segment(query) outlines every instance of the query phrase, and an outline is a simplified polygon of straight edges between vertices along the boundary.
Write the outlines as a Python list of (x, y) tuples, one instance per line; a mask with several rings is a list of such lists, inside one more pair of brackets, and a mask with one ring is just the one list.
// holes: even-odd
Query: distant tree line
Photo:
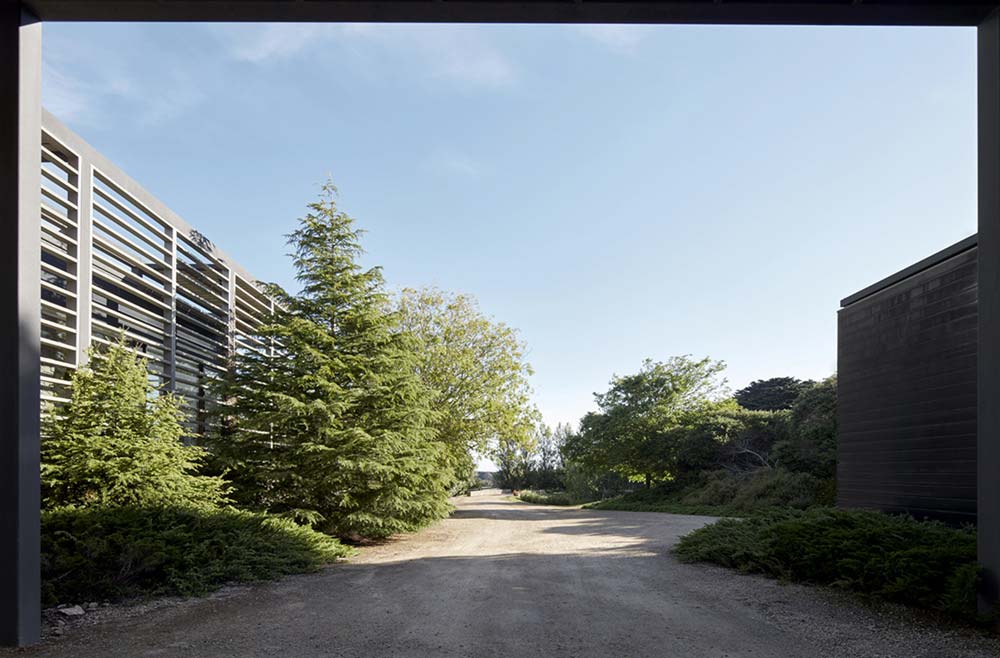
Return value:
[[(499, 464), (503, 483), (510, 487), (571, 491), (577, 500), (592, 500), (644, 488), (665, 487), (669, 493), (686, 492), (686, 499), (716, 502), (713, 496), (698, 496), (700, 489), (723, 490), (736, 497), (740, 486), (788, 488), (788, 499), (832, 503), (836, 465), (836, 377), (813, 383), (786, 376), (756, 381), (728, 396), (722, 376), (725, 365), (719, 361), (680, 356), (661, 362), (646, 360), (635, 374), (612, 377), (607, 391), (595, 394), (596, 411), (584, 415), (576, 429), (561, 424), (553, 434), (542, 428), (534, 442), (511, 451)], [(554, 450), (560, 455), (556, 460), (542, 456)]]

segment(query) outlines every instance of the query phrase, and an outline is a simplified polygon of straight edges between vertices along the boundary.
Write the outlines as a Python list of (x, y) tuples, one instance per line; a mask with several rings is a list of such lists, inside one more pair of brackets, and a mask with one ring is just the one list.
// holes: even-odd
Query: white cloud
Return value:
[(580, 34), (605, 46), (610, 49), (623, 54), (632, 54), (636, 53), (640, 44), (645, 37), (648, 30), (648, 26), (632, 25), (602, 24), (576, 26)]
[(422, 54), (428, 70), (434, 77), (455, 79), (463, 82), (492, 87), (506, 86), (514, 82), (516, 77), (513, 66), (509, 59), (489, 41), (482, 28), (475, 26), (426, 26), (409, 34), (414, 45)]
[[(481, 26), (360, 24), (273, 24), (265, 25), (214, 25), (203, 28), (210, 39), (197, 39), (194, 32), (190, 41), (180, 44), (170, 38), (170, 33), (152, 28), (107, 29), (104, 39), (82, 38), (62, 29), (46, 40), (43, 103), (60, 118), (79, 125), (102, 126), (113, 117), (125, 117), (144, 126), (163, 124), (205, 103), (212, 85), (234, 61), (257, 67), (284, 61), (304, 66), (327, 68), (353, 66), (356, 73), (373, 79), (380, 77), (454, 84), (470, 88), (499, 88), (513, 84), (518, 77), (509, 57), (493, 42), (491, 29)], [(156, 58), (127, 56), (140, 48)]]
[[(510, 85), (516, 77), (511, 61), (490, 41), (488, 29), (480, 26), (343, 24), (323, 25), (303, 24), (275, 24), (271, 25), (236, 25), (214, 26), (213, 30), (222, 41), (230, 58), (247, 63), (264, 64), (308, 56), (314, 65), (329, 61), (329, 55), (346, 51), (369, 62), (383, 60), (395, 70), (416, 67), (425, 77), (454, 81), (483, 87), (496, 87)], [(342, 62), (342, 56), (333, 61)]]
[(145, 125), (156, 125), (178, 117), (198, 105), (205, 99), (205, 95), (187, 71), (178, 68), (168, 71), (157, 86), (158, 92), (153, 92), (149, 98), (145, 92), (133, 91), (124, 95), (127, 100), (137, 106), (139, 122)]
[(62, 120), (87, 125), (103, 125), (109, 115), (122, 116), (119, 112), (109, 113), (111, 107), (122, 109), (140, 125), (155, 125), (176, 117), (200, 103), (205, 97), (184, 66), (167, 64), (155, 71), (134, 69), (127, 58), (122, 58), (112, 45), (106, 46), (59, 38), (47, 40), (43, 66), (43, 105)]
[(43, 103), (48, 110), (64, 121), (79, 121), (90, 109), (90, 97), (79, 82), (72, 78), (65, 75), (46, 61), (43, 66)]
[(293, 24), (282, 23), (262, 25), (243, 26), (233, 29), (224, 29), (223, 33), (227, 35), (229, 55), (236, 60), (254, 63), (288, 58), (297, 55), (323, 38), (331, 35), (337, 26), (318, 24)]

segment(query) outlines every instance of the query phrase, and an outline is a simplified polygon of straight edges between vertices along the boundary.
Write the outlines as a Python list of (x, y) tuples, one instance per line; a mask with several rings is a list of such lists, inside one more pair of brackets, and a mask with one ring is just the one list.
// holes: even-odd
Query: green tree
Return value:
[(522, 489), (528, 487), (531, 475), (534, 447), (531, 442), (520, 439), (516, 440), (500, 439), (492, 452), (493, 459), (498, 468), (494, 476), (494, 480), (497, 486), (504, 489)]
[(558, 490), (563, 488), (563, 465), (561, 452), (560, 437), (555, 434), (549, 426), (539, 422), (535, 432), (534, 448), (530, 465), (528, 484), (531, 488), (546, 490)]
[(239, 353), (219, 391), (230, 402), (216, 448), (220, 463), (233, 473), (236, 500), (249, 507), (294, 516), (342, 536), (381, 537), (415, 529), (448, 513), (447, 488), (450, 477), (444, 445), (435, 438), (433, 393), (419, 378), (418, 340), (398, 330), (399, 320), (390, 311), (380, 268), (363, 269), (359, 262), (361, 232), (352, 218), (337, 207), (335, 186), (328, 182), (288, 240), (301, 291), (293, 296), (272, 286), (279, 310), (258, 329), (257, 340), (263, 348)]
[(182, 414), (179, 399), (156, 389), (149, 381), (146, 360), (129, 346), (122, 337), (105, 349), (90, 349), (88, 363), (73, 374), (70, 402), (60, 408), (49, 408), (44, 415), (41, 452), (42, 499), (44, 508), (95, 506), (152, 505), (213, 507), (226, 503), (226, 485), (222, 478), (199, 475), (205, 455), (203, 448), (183, 444)]
[(525, 346), (513, 328), (484, 316), (475, 299), (466, 295), (445, 293), (433, 288), (405, 289), (398, 295), (395, 306), (402, 330), (416, 337), (420, 343), (417, 370), (423, 383), (434, 392), (433, 407), (437, 412), (432, 422), (439, 440), (447, 446), (447, 466), (455, 483), (464, 482), (475, 469), (473, 454), (486, 454), (493, 442), (518, 435), (526, 417), (533, 413), (530, 403), (531, 390), (527, 379), (533, 372), (525, 359)]
[(786, 434), (786, 412), (749, 411), (730, 399), (703, 405), (680, 415), (671, 442), (675, 447), (676, 460), (671, 467), (676, 477), (687, 479), (698, 476), (703, 470), (723, 468), (731, 472), (741, 472), (776, 466), (773, 452), (776, 445)]
[(780, 464), (790, 470), (809, 473), (822, 478), (832, 478), (836, 473), (837, 450), (837, 379), (835, 375), (809, 387), (796, 400), (791, 409), (788, 420), (788, 437), (775, 446), (775, 454)]
[(815, 383), (811, 381), (805, 381), (792, 377), (776, 377), (764, 380), (756, 380), (747, 386), (737, 391), (734, 395), (737, 402), (746, 409), (754, 411), (776, 411), (790, 409), (795, 401), (802, 392), (812, 387)]
[(673, 476), (676, 467), (677, 429), (685, 415), (696, 413), (718, 397), (724, 389), (724, 380), (720, 381), (719, 375), (725, 367), (724, 363), (707, 358), (696, 360), (688, 356), (678, 356), (663, 362), (645, 361), (640, 371), (634, 375), (612, 377), (608, 391), (594, 395), (599, 411), (589, 413), (581, 420), (581, 430), (566, 446), (565, 453), (573, 461), (594, 472), (610, 470), (630, 478), (642, 478), (648, 486), (653, 480)]

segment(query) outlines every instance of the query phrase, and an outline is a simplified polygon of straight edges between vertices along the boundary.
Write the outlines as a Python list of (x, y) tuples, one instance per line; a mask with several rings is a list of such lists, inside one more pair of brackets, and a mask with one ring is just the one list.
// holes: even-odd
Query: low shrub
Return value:
[(939, 611), (968, 620), (976, 619), (976, 586), (979, 570), (976, 560), (976, 539), (974, 533), (935, 522), (917, 521), (909, 517), (888, 515), (876, 512), (814, 508), (807, 511), (775, 511), (742, 519), (726, 519), (695, 531), (682, 538), (674, 552), (684, 561), (704, 561), (749, 572), (756, 572), (794, 581), (835, 586), (869, 595)]
[(795, 473), (782, 469), (762, 469), (746, 474), (733, 474), (723, 471), (710, 474), (705, 484), (693, 490), (686, 492), (680, 501), (686, 504), (699, 506), (712, 505), (723, 507), (739, 512), (749, 512), (774, 507), (804, 509), (816, 504), (820, 480), (806, 473)]
[(540, 504), (560, 506), (570, 506), (577, 505), (585, 501), (580, 501), (575, 499), (569, 494), (565, 492), (557, 492), (549, 493), (524, 490), (517, 493), (517, 498), (523, 502), (536, 504)]
[(747, 473), (731, 473), (727, 471), (706, 472), (698, 481), (685, 487), (672, 483), (638, 491), (616, 498), (589, 505), (592, 509), (665, 512), (669, 513), (732, 516), (743, 516), (753, 512), (776, 508), (783, 509), (804, 509), (827, 502), (829, 483), (806, 473), (795, 473), (779, 468), (761, 469)]
[(287, 574), (310, 571), (349, 554), (351, 550), (332, 538), (286, 519), (231, 509), (217, 509), (153, 507), (92, 507), (46, 511), (42, 515), (42, 555), (43, 601), (48, 605), (64, 602), (111, 600), (147, 595), (201, 595), (229, 582), (249, 582), (271, 579)]
[(620, 497), (592, 503), (584, 505), (584, 509), (644, 512), (655, 512), (677, 514), (713, 516), (733, 516), (737, 514), (729, 509), (716, 506), (702, 506), (686, 504), (671, 500), (647, 501), (637, 501), (632, 498), (632, 493)]

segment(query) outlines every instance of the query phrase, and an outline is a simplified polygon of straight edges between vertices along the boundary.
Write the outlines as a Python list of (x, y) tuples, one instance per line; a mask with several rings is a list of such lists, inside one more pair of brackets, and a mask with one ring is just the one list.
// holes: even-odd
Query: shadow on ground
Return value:
[(365, 550), (358, 561), (256, 587), (231, 588), (209, 598), (184, 602), (135, 617), (121, 616), (28, 651), (22, 655), (56, 658), (106, 658), (110, 656), (337, 657), (602, 657), (632, 656), (816, 658), (850, 656), (981, 658), (1000, 654), (996, 643), (981, 636), (920, 626), (908, 618), (875, 613), (832, 593), (675, 561), (668, 551), (679, 536), (711, 520), (699, 517), (530, 506), (500, 499), (459, 501), (452, 518), (398, 542)]

